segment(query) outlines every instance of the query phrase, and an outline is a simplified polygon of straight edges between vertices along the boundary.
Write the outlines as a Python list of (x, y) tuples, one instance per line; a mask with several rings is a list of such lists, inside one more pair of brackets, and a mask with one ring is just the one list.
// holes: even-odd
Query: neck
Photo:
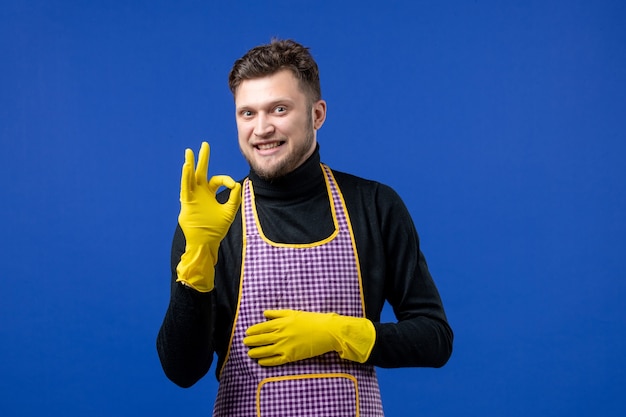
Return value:
[(275, 199), (287, 199), (310, 196), (312, 191), (321, 185), (325, 187), (323, 176), (320, 165), (319, 148), (316, 148), (312, 155), (303, 163), (293, 171), (284, 176), (274, 180), (265, 180), (261, 178), (255, 173), (250, 171), (249, 177), (254, 187), (255, 195)]

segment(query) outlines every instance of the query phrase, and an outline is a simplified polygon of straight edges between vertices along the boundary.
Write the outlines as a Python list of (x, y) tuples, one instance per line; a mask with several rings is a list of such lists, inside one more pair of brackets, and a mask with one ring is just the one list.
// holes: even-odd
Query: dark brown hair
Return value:
[(273, 39), (270, 43), (252, 48), (242, 57), (235, 62), (229, 74), (229, 86), (233, 96), (242, 81), (271, 75), (284, 69), (289, 69), (299, 81), (300, 86), (313, 102), (321, 99), (321, 89), (319, 77), (319, 69), (308, 48), (292, 40), (283, 40)]

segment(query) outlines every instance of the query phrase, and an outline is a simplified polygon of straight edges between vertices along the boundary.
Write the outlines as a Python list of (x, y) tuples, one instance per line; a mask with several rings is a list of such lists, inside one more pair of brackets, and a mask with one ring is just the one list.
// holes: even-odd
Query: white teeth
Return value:
[(256, 147), (261, 150), (266, 150), (274, 148), (279, 146), (280, 144), (280, 142), (274, 142), (272, 143), (271, 143), (259, 145)]

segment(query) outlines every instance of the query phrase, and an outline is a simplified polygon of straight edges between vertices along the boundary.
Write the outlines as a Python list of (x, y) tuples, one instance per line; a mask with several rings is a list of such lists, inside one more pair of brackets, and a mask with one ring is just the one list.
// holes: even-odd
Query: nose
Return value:
[(267, 115), (262, 113), (258, 113), (256, 118), (256, 122), (254, 130), (254, 134), (259, 137), (266, 137), (270, 135), (274, 132), (274, 127)]

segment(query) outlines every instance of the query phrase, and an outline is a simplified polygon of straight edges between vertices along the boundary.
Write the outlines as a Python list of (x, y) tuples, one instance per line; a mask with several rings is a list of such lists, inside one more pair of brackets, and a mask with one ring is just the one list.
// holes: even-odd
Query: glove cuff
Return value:
[(341, 358), (364, 364), (368, 359), (373, 349), (376, 338), (376, 331), (372, 322), (366, 318), (362, 318), (342, 316), (335, 316), (338, 321), (337, 332), (334, 339), (338, 342), (337, 352)]
[(209, 292), (213, 290), (214, 286), (214, 276), (215, 274), (214, 267), (217, 262), (217, 251), (208, 245), (187, 245), (179, 263), (176, 268), (177, 276), (177, 282), (182, 282), (187, 285), (200, 292)]

